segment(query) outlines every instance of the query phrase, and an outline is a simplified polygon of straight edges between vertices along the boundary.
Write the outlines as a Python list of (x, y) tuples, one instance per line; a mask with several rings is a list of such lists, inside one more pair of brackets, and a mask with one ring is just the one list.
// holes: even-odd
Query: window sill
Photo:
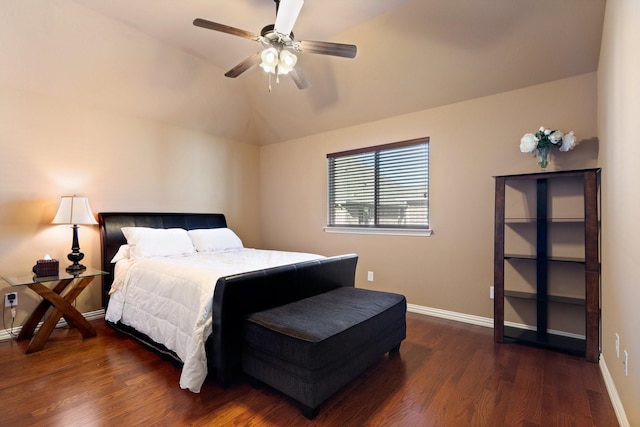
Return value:
[(360, 234), (383, 235), (393, 235), (416, 236), (428, 237), (433, 234), (433, 229), (408, 229), (386, 228), (371, 228), (349, 227), (330, 227), (326, 226), (322, 228), (328, 233), (345, 234)]

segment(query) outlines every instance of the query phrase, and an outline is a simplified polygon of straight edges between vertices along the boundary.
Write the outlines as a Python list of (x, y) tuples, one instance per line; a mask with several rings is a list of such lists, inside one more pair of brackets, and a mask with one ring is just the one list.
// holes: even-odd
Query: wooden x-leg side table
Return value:
[[(25, 353), (32, 353), (42, 350), (60, 318), (64, 317), (70, 327), (75, 327), (82, 334), (83, 338), (96, 337), (96, 331), (91, 325), (72, 304), (80, 294), (96, 277), (108, 274), (107, 272), (88, 268), (73, 274), (67, 272), (61, 267), (59, 276), (39, 277), (32, 275), (10, 276), (1, 276), (4, 280), (14, 287), (21, 286), (27, 286), (43, 298), (43, 299), (24, 323), (17, 337), (18, 341), (32, 338)], [(55, 308), (34, 335), (34, 331), (51, 306)], [(53, 288), (49, 288), (45, 283), (56, 283)]]

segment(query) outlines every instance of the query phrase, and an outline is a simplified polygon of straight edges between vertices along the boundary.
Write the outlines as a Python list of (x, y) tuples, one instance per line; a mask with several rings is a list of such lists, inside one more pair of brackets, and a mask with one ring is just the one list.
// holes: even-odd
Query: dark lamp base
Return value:
[(86, 270), (86, 266), (85, 266), (81, 264), (74, 263), (66, 268), (65, 270), (70, 273), (74, 273)]
[(77, 246), (72, 247), (72, 252), (67, 255), (67, 258), (73, 263), (67, 267), (66, 271), (70, 273), (79, 272), (85, 270), (86, 268), (85, 266), (79, 263), (84, 257), (83, 253), (78, 250), (81, 249)]

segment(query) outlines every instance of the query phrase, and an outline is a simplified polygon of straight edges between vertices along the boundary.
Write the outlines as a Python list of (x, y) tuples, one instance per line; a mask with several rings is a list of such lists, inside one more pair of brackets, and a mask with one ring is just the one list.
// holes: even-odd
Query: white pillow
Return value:
[(121, 245), (118, 250), (118, 251), (113, 258), (112, 257), (111, 263), (116, 263), (121, 260), (130, 258), (130, 250), (129, 245)]
[(122, 227), (121, 229), (127, 240), (132, 258), (142, 258), (162, 256), (168, 256), (187, 255), (195, 252), (193, 244), (186, 230), (181, 228), (159, 229), (143, 227)]
[(217, 228), (213, 229), (201, 229), (189, 230), (188, 233), (195, 247), (198, 252), (208, 252), (228, 249), (243, 248), (243, 244), (240, 238), (229, 228)]

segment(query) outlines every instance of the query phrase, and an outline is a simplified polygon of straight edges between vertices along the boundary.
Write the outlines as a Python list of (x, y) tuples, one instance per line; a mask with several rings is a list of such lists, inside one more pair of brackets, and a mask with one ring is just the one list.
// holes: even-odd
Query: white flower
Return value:
[(529, 153), (534, 151), (536, 148), (538, 143), (538, 139), (535, 135), (531, 133), (527, 133), (521, 138), (520, 147), (521, 152), (525, 153)]
[(537, 132), (525, 134), (521, 139), (520, 144), (520, 150), (524, 153), (530, 153), (535, 152), (538, 156), (544, 151), (544, 155), (539, 162), (543, 168), (546, 167), (547, 161), (547, 154), (551, 147), (557, 147), (560, 151), (565, 152), (574, 148), (576, 144), (576, 139), (573, 131), (566, 134), (556, 129), (548, 129), (541, 126)]
[(567, 134), (564, 135), (562, 139), (562, 144), (559, 149), (561, 151), (565, 152), (570, 150), (574, 148), (576, 144), (575, 136), (573, 131), (572, 131)]
[(552, 144), (557, 145), (561, 143), (563, 139), (563, 134), (561, 131), (555, 130), (554, 132), (549, 135), (549, 139)]

